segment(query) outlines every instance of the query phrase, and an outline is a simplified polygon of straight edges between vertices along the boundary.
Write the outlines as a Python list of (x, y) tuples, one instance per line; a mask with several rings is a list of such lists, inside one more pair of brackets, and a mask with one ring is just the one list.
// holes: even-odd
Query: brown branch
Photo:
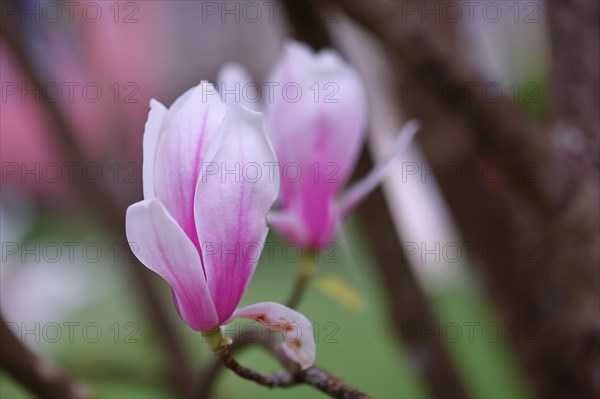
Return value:
[(238, 363), (233, 357), (229, 349), (226, 347), (216, 354), (224, 366), (229, 369), (242, 378), (256, 382), (257, 384), (266, 386), (270, 388), (279, 387), (288, 387), (299, 384), (299, 382), (293, 375), (287, 372), (281, 372), (265, 375), (243, 366)]
[(370, 397), (362, 392), (352, 387), (339, 378), (330, 374), (324, 370), (316, 367), (312, 367), (301, 372), (296, 376), (303, 382), (316, 388), (332, 397), (342, 399), (366, 399)]
[(290, 372), (296, 373), (298, 378), (328, 394), (333, 397), (350, 399), (351, 398), (368, 398), (368, 395), (361, 392), (350, 386), (345, 382), (337, 377), (333, 376), (320, 368), (312, 367), (306, 370), (298, 372), (298, 366), (286, 356), (279, 342), (270, 342), (264, 345), (273, 353), (283, 367)]
[(291, 30), (291, 36), (298, 40), (309, 44), (313, 49), (318, 50), (331, 45), (327, 28), (320, 17), (321, 9), (318, 5), (320, 0), (304, 0), (300, 1), (294, 0), (282, 0), (283, 3), (289, 17), (289, 27)]
[[(190, 399), (202, 399), (211, 397), (212, 389), (220, 371), (225, 366), (241, 377), (271, 388), (278, 387), (284, 388), (302, 384), (308, 384), (335, 398), (368, 398), (368, 396), (348, 384), (344, 381), (320, 368), (313, 367), (300, 372), (298, 366), (282, 350), (281, 343), (268, 338), (271, 334), (264, 329), (265, 334), (258, 334), (259, 340), (249, 341), (247, 337), (242, 334), (236, 334), (233, 338), (233, 344), (226, 347), (216, 354), (218, 358), (205, 369), (199, 381), (185, 396)], [(233, 353), (238, 354), (252, 343), (256, 343), (272, 353), (279, 362), (287, 371), (264, 375), (240, 365), (233, 357)]]
[[(286, 388), (301, 384), (308, 384), (335, 398), (346, 399), (367, 399), (369, 396), (349, 385), (341, 379), (330, 374), (324, 370), (316, 367), (311, 367), (305, 370), (299, 371), (292, 373), (288, 371), (274, 373), (266, 375), (257, 372), (241, 365), (234, 359), (226, 346), (216, 353), (225, 367), (229, 369), (242, 378), (256, 382), (258, 384), (271, 388)], [(281, 352), (273, 351), (283, 364), (288, 364)]]
[(15, 379), (28, 388), (32, 393), (45, 398), (62, 398), (85, 399), (94, 397), (86, 387), (62, 370), (44, 360), (31, 351), (15, 336), (6, 323), (2, 315), (0, 313), (0, 368), (4, 370)]
[[(166, 355), (169, 357), (172, 366), (168, 369), (174, 386), (181, 392), (185, 391), (190, 384), (192, 377), (190, 363), (176, 331), (146, 269), (139, 262), (135, 262), (132, 267), (136, 282), (148, 315), (164, 345)], [(5, 41), (19, 64), (26, 78), (35, 84), (43, 104), (54, 125), (51, 130), (57, 137), (69, 159), (75, 162), (84, 163), (85, 157), (76, 139), (76, 134), (55, 102), (50, 100), (46, 91), (40, 89), (42, 84), (27, 54), (21, 33), (23, 26), (17, 25), (0, 24), (0, 30), (1, 38)], [(98, 184), (87, 181), (77, 173), (77, 180), (74, 185), (79, 189), (77, 193), (82, 201), (105, 216), (109, 228), (116, 232), (121, 242), (127, 243), (124, 225), (124, 210), (119, 207), (110, 195), (111, 191)], [(10, 19), (13, 24), (16, 19)]]

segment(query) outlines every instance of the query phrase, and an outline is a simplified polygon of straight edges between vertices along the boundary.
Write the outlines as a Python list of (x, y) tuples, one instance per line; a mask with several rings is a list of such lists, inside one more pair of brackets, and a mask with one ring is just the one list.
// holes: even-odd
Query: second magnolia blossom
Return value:
[[(417, 129), (417, 124), (413, 122), (407, 124), (390, 156), (380, 164), (365, 178), (340, 195), (342, 189), (348, 181), (356, 165), (365, 138), (367, 115), (366, 94), (359, 74), (334, 51), (325, 49), (317, 54), (304, 44), (291, 41), (285, 46), (282, 56), (267, 79), (270, 87), (277, 87), (264, 103), (268, 132), (276, 152), (282, 176), (281, 187), (277, 203), (279, 209), (269, 214), (269, 224), (289, 240), (311, 250), (319, 250), (333, 241), (342, 221), (354, 207), (358, 204), (378, 185), (391, 161), (407, 147)], [(220, 83), (229, 91), (237, 87), (247, 93), (251, 86), (249, 74), (239, 65), (231, 64), (224, 67), (219, 75)], [(247, 104), (249, 99), (244, 96), (236, 96)]]
[[(236, 310), (253, 274), (268, 231), (266, 216), (279, 192), (279, 176), (263, 174), (257, 180), (239, 179), (227, 174), (204, 173), (203, 165), (217, 164), (227, 171), (248, 163), (263, 165), (277, 161), (264, 131), (262, 115), (238, 105), (226, 106), (210, 84), (204, 82), (179, 97), (169, 109), (153, 99), (144, 135), (143, 174), (144, 200), (129, 206), (126, 217), (126, 231), (134, 253), (142, 263), (165, 279), (171, 286), (176, 308), (183, 320), (194, 330), (210, 331), (238, 317), (252, 318), (272, 329), (282, 331), (286, 338), (282, 348), (305, 369), (314, 363), (315, 345), (310, 322), (301, 314), (280, 304), (269, 302), (260, 303)], [(258, 249), (256, 256), (226, 253), (222, 251), (239, 251), (252, 245)], [(217, 244), (218, 251), (203, 251), (206, 243)]]

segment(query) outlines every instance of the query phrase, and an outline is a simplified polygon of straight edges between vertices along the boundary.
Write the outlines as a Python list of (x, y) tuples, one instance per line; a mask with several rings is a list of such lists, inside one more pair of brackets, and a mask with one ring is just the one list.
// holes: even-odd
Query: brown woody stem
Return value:
[[(308, 384), (333, 397), (346, 399), (353, 398), (367, 399), (369, 396), (346, 383), (346, 382), (322, 369), (315, 367), (311, 367), (305, 370), (299, 370), (298, 366), (287, 357), (281, 349), (280, 342), (264, 341), (263, 346), (270, 350), (273, 354), (286, 369), (285, 371), (268, 374), (263, 374), (239, 364), (232, 354), (231, 340), (225, 337), (220, 327), (201, 333), (211, 349), (220, 360), (223, 365), (242, 378), (253, 381), (258, 384), (272, 388), (285, 388), (303, 384)], [(190, 397), (205, 397), (208, 392), (201, 390)]]
[(297, 308), (311, 280), (314, 275), (315, 269), (315, 263), (313, 260), (313, 254), (312, 252), (303, 256), (302, 263), (300, 267), (292, 293), (285, 305), (293, 309)]

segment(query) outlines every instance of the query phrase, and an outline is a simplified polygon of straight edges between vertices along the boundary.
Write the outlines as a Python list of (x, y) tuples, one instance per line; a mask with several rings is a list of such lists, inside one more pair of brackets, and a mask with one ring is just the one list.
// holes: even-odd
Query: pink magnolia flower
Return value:
[[(342, 195), (338, 195), (349, 179), (356, 164), (365, 138), (367, 115), (366, 93), (358, 73), (333, 50), (324, 50), (316, 54), (306, 45), (292, 41), (286, 45), (282, 56), (265, 84), (270, 89), (263, 97), (266, 114), (267, 129), (278, 158), (281, 176), (281, 188), (278, 200), (279, 210), (269, 214), (269, 224), (291, 241), (305, 248), (317, 250), (323, 248), (335, 238), (341, 220), (376, 187), (396, 155), (407, 147), (417, 129), (417, 123), (409, 123), (388, 158), (374, 169), (369, 175)], [(239, 65), (228, 65), (218, 74), (223, 84), (231, 91), (237, 83), (244, 94), (248, 92), (249, 76)], [(247, 103), (249, 99), (242, 95), (240, 100)]]
[[(276, 198), (279, 188), (279, 174), (261, 173), (258, 178), (239, 177), (230, 172), (250, 164), (263, 165), (277, 161), (264, 131), (262, 115), (238, 105), (226, 106), (211, 84), (203, 82), (179, 97), (169, 109), (153, 99), (144, 134), (143, 174), (144, 200), (128, 207), (126, 218), (126, 232), (134, 253), (143, 264), (166, 280), (171, 286), (176, 307), (182, 319), (194, 330), (208, 331), (227, 323), (236, 316), (254, 319), (273, 329), (281, 331), (287, 336), (283, 347), (304, 369), (314, 363), (315, 345), (309, 320), (298, 312), (273, 302), (258, 303), (235, 311), (254, 271), (267, 234), (266, 215)], [(255, 248), (254, 254), (249, 255), (247, 248)]]

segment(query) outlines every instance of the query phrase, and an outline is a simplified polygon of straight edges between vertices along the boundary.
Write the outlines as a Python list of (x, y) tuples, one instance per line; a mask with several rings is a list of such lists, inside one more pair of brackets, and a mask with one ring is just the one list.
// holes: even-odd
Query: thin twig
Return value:
[[(215, 353), (226, 367), (242, 378), (256, 382), (258, 384), (272, 388), (286, 388), (301, 384), (305, 384), (310, 385), (335, 398), (346, 399), (365, 399), (370, 397), (348, 384), (339, 378), (334, 376), (322, 369), (315, 367), (293, 373), (288, 371), (269, 374), (268, 375), (262, 374), (241, 365), (234, 359), (227, 346)], [(282, 352), (272, 349), (277, 358), (289, 367), (289, 363), (284, 357)], [(277, 346), (272, 346), (269, 348), (277, 348)]]
[(300, 303), (312, 278), (314, 275), (315, 264), (313, 258), (311, 254), (310, 254), (303, 257), (302, 263), (301, 263), (292, 293), (285, 305), (293, 309), (296, 309)]
[(366, 399), (370, 398), (368, 395), (347, 384), (346, 382), (339, 378), (330, 374), (324, 370), (316, 367), (312, 367), (298, 373), (298, 378), (306, 384), (310, 385), (331, 396), (332, 397), (340, 399)]
[(228, 347), (224, 347), (223, 349), (216, 353), (224, 366), (229, 369), (242, 378), (253, 381), (259, 384), (270, 388), (277, 387), (290, 387), (299, 383), (294, 376), (288, 372), (279, 372), (266, 375), (257, 372), (241, 365), (234, 359)]
[(249, 346), (251, 342), (242, 334), (236, 335), (233, 339), (233, 344), (216, 351), (217, 359), (206, 368), (199, 383), (186, 397), (190, 399), (202, 399), (211, 397), (211, 390), (220, 371), (224, 366), (243, 378), (271, 388), (285, 388), (301, 384), (310, 385), (335, 398), (369, 398), (369, 396), (351, 386), (341, 379), (320, 368), (312, 367), (306, 370), (300, 371), (298, 366), (285, 354), (281, 347), (281, 342), (268, 339), (269, 334), (258, 334), (259, 340), (252, 342), (260, 345), (273, 354), (273, 355), (287, 371), (266, 375), (260, 374), (239, 364), (233, 357), (233, 353), (238, 353)]

